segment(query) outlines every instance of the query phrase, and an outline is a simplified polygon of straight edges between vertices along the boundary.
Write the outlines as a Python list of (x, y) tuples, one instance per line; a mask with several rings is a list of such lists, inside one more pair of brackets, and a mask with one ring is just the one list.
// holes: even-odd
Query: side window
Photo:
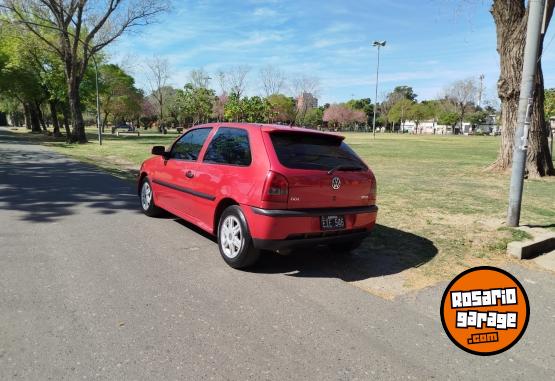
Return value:
[(170, 157), (172, 158), (185, 160), (196, 161), (198, 158), (199, 153), (207, 137), (211, 130), (211, 128), (202, 128), (191, 131), (187, 133), (178, 140), (174, 145), (171, 151)]
[(226, 164), (242, 166), (247, 166), (251, 164), (251, 154), (247, 130), (236, 128), (231, 128), (221, 127), (214, 136), (211, 141), (204, 156), (204, 162), (211, 163)]

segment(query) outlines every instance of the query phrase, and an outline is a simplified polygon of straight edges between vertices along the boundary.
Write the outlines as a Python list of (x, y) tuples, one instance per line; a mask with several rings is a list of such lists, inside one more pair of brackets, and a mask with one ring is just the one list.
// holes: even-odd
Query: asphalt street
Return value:
[[(387, 301), (346, 283), (334, 270), (338, 261), (351, 261), (327, 253), (311, 252), (292, 257), (265, 255), (259, 265), (249, 271), (234, 271), (223, 262), (213, 239), (176, 217), (149, 218), (140, 213), (134, 185), (55, 153), (42, 146), (31, 144), (0, 128), (0, 379), (58, 380), (97, 379), (119, 380), (204, 379), (302, 379), (327, 380), (382, 379), (553, 379), (555, 372), (555, 275), (515, 265), (508, 269), (522, 282), (530, 298), (531, 318), (526, 334), (518, 344), (503, 354), (488, 357), (474, 356), (455, 347), (443, 332), (438, 311), (444, 284)], [(366, 276), (386, 276), (378, 272)]]

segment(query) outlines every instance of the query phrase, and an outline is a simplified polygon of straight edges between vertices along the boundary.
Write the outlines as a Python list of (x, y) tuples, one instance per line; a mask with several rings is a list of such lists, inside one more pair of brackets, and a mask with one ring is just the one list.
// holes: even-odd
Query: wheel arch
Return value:
[(140, 195), (141, 190), (141, 186), (144, 178), (147, 177), (147, 173), (144, 171), (139, 174), (139, 175), (137, 183), (137, 195)]
[(230, 206), (235, 205), (239, 206), (238, 205), (240, 204), (233, 199), (231, 198), (222, 198), (224, 199), (220, 200), (217, 206), (214, 214), (213, 227), (213, 234), (217, 236), (218, 232), (218, 226), (220, 218), (224, 210)]

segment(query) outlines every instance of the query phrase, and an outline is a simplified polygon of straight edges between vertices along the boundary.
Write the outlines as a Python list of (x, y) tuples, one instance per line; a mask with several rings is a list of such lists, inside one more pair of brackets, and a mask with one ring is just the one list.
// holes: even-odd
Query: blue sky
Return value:
[[(202, 1), (176, 0), (170, 13), (161, 16), (157, 22), (124, 36), (108, 49), (113, 61), (124, 64), (136, 76), (139, 86), (147, 88), (141, 63), (155, 56), (167, 58), (171, 68), (171, 84), (180, 87), (186, 83), (190, 69), (202, 68), (211, 74), (235, 65), (248, 64), (251, 68), (248, 80), (249, 95), (262, 94), (262, 89), (257, 86), (258, 69), (269, 64), (278, 67), (292, 77), (302, 73), (320, 78), (319, 103), (345, 101), (351, 98), (374, 97), (376, 50), (369, 45), (374, 39), (387, 40), (387, 45), (381, 52), (380, 83), (379, 98), (398, 85), (412, 85), (420, 100), (438, 97), (447, 84), (456, 80), (485, 74), (485, 98), (494, 98), (499, 66), (496, 50), (495, 29), (489, 10), (491, 0), (403, 0), (340, 1), (286, 0)], [(544, 54), (543, 64), (546, 87), (555, 87), (555, 43), (551, 43)], [(552, 29), (546, 37), (546, 45), (551, 41), (554, 34)], [(216, 89), (218, 84), (213, 79), (211, 86)]]

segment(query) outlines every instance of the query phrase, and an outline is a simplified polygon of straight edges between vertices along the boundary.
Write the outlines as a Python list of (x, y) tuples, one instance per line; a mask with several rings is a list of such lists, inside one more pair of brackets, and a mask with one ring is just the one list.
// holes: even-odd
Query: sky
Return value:
[[(201, 0), (174, 0), (171, 11), (157, 18), (157, 22), (138, 29), (121, 37), (108, 50), (111, 60), (122, 65), (136, 77), (138, 86), (148, 90), (145, 74), (145, 63), (156, 56), (168, 60), (170, 67), (170, 85), (181, 87), (188, 82), (190, 70), (202, 68), (212, 76), (211, 87), (218, 90), (215, 73), (220, 69), (225, 70), (237, 65), (249, 65), (251, 69), (248, 76), (247, 95), (262, 95), (258, 73), (261, 67), (271, 65), (285, 72), (291, 78), (302, 75), (317, 77), (320, 83), (318, 94), (320, 104), (342, 102), (352, 98), (370, 98), (374, 101), (377, 52), (370, 44), (375, 40), (387, 40), (386, 46), (380, 51), (379, 101), (396, 86), (403, 85), (412, 86), (419, 100), (437, 98), (453, 81), (484, 75), (484, 98), (495, 102), (495, 86), (499, 72), (499, 62), (496, 47), (495, 25), (489, 11), (491, 0), (344, 0), (340, 1), (286, 0)], [(553, 26), (545, 38), (543, 64), (546, 87), (555, 87), (555, 34)]]

